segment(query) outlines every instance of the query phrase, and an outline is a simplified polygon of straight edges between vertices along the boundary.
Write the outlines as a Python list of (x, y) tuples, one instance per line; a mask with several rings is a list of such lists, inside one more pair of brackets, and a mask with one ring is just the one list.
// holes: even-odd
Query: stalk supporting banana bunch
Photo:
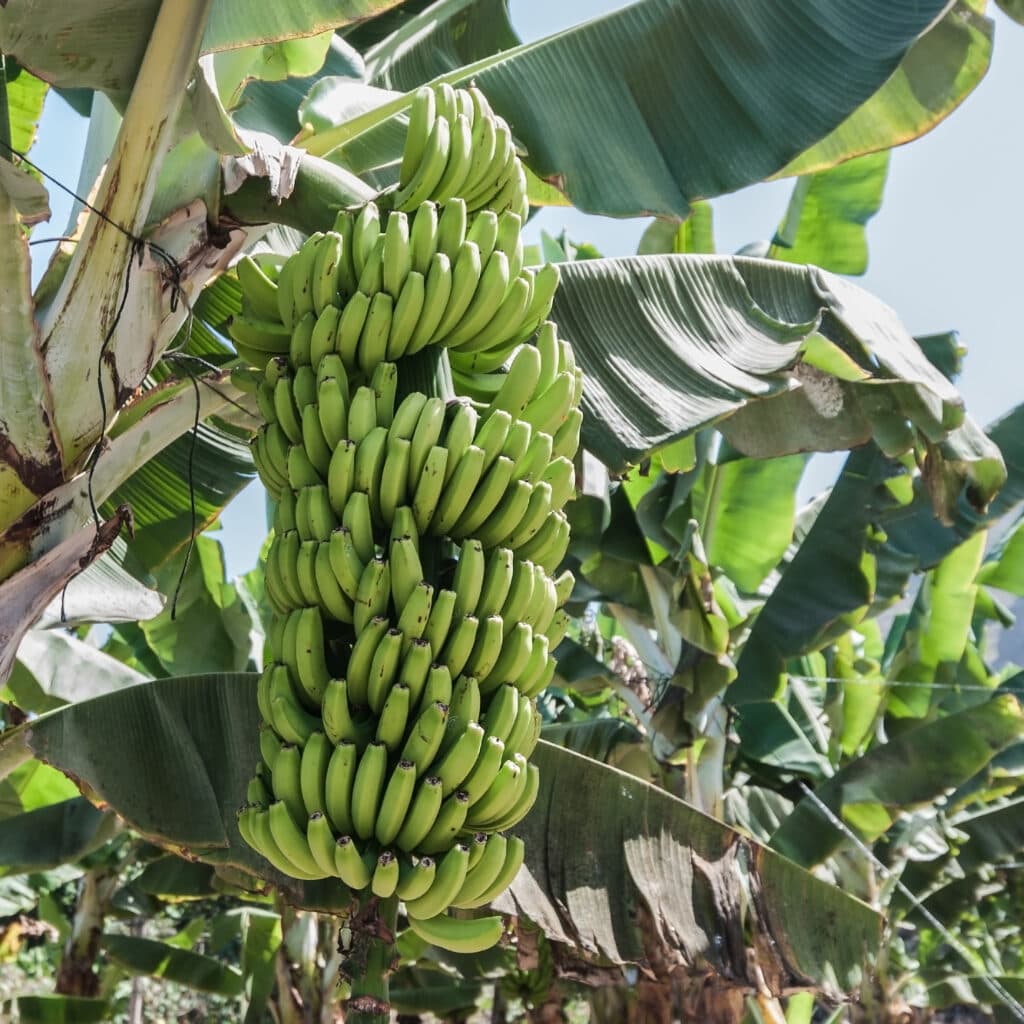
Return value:
[[(542, 723), (534, 701), (555, 673), (553, 652), (565, 633), (572, 575), (556, 573), (570, 541), (564, 506), (575, 494), (574, 458), (579, 444), (581, 373), (548, 316), (557, 280), (555, 267), (525, 268), (520, 230), (525, 209), (525, 176), (504, 121), (494, 117), (481, 93), (441, 87), (416, 93), (398, 189), (383, 203), (340, 215), (333, 230), (313, 235), (291, 259), (245, 258), (238, 266), (244, 309), (231, 328), (240, 353), (263, 370), (257, 398), (266, 422), (251, 444), (258, 472), (277, 505), (266, 569), (266, 594), (274, 612), (270, 641), (275, 658), (258, 680), (262, 757), (238, 820), (243, 838), (281, 872), (299, 879), (337, 878), (352, 889), (401, 898), (414, 931), (435, 944), (466, 953), (491, 946), (503, 933), (500, 917), (460, 919), (447, 911), (484, 906), (508, 886), (524, 861), (522, 840), (503, 834), (529, 812), (539, 791), (538, 769), (529, 762)], [(448, 401), (399, 386), (404, 360), (430, 345), (444, 347), (460, 397)]]

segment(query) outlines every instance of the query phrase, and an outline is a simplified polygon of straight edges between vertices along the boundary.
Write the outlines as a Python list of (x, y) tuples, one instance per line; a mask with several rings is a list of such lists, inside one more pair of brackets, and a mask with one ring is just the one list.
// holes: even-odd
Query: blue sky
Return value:
[[(1017, 301), (1022, 287), (1020, 239), (1024, 238), (1024, 204), (1020, 200), (1020, 169), (1024, 164), (1024, 126), (1015, 114), (1024, 88), (1024, 30), (993, 9), (991, 16), (996, 20), (995, 53), (989, 74), (964, 105), (930, 134), (894, 152), (882, 208), (868, 228), (869, 272), (857, 282), (890, 303), (914, 335), (957, 329), (969, 353), (959, 385), (970, 413), (984, 424), (1021, 401), (1021, 329)], [(713, 202), (718, 250), (730, 253), (749, 241), (770, 238), (784, 211), (792, 185), (786, 181), (752, 187)], [(533, 241), (542, 228), (556, 234), (566, 227), (575, 240), (593, 242), (606, 256), (631, 254), (647, 222), (590, 217), (568, 209), (550, 209), (535, 217), (528, 230)], [(84, 145), (85, 123), (56, 98), (48, 106), (33, 157), (40, 165), (72, 186), (77, 182), (77, 159)], [(530, 40), (627, 5), (606, 0), (511, 0), (512, 19), (523, 40)], [(225, 546), (230, 572), (243, 572), (253, 564), (264, 532), (263, 501), (258, 483), (242, 494), (223, 516)], [(52, 219), (48, 235), (63, 231), (70, 204), (51, 188)], [(811, 487), (824, 484), (835, 461), (820, 460)], [(33, 253), (41, 266), (42, 246)]]

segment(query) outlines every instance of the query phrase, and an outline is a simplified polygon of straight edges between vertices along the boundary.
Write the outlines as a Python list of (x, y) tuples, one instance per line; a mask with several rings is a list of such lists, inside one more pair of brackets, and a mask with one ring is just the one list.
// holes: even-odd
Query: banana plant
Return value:
[[(244, 13), (226, 0), (148, 3), (126, 12), (100, 0), (75, 7), (11, 0), (0, 12), (0, 48), (19, 73), (8, 87), (39, 99), (47, 82), (93, 114), (80, 192), (89, 196), (32, 294), (26, 231), (44, 208), (43, 188), (21, 165), (4, 169), (6, 334), (0, 539), (0, 678), (10, 675), (20, 640), (71, 578), (102, 557), (166, 593), (176, 587), (169, 557), (251, 478), (242, 446), (260, 420), (247, 360), (224, 340), (226, 323), (241, 313), (240, 288), (229, 266), (246, 249), (295, 247), (294, 230), (309, 235), (396, 185), (416, 86), (474, 82), (513, 130), (525, 156), (530, 204), (567, 203), (592, 212), (684, 219), (702, 200), (776, 174), (823, 172), (844, 160), (916, 137), (955, 107), (987, 68), (992, 29), (975, 4), (934, 1), (896, 12), (878, 0), (737, 6), (650, 0), (530, 44), (518, 45), (503, 5), (445, 0), (430, 5), (306, 0), (283, 13), (266, 5)], [(984, 516), (1005, 475), (1000, 451), (964, 414), (959, 396), (887, 308), (834, 275), (777, 261), (680, 255), (567, 264), (554, 315), (578, 352), (585, 379), (585, 499), (613, 474), (673, 448), (685, 462), (694, 434), (714, 426), (747, 458), (872, 443), (904, 469), (904, 488), (919, 487), (940, 520)], [(545, 746), (549, 797), (555, 771), (585, 779), (596, 794), (622, 794), (649, 813), (632, 817), (600, 883), (601, 906), (576, 910), (572, 899), (594, 876), (566, 875), (564, 895), (541, 873), (513, 889), (515, 903), (555, 938), (570, 939), (618, 964), (650, 960), (643, 933), (621, 913), (627, 902), (657, 908), (669, 874), (652, 873), (651, 814), (672, 838), (666, 872), (714, 864), (699, 888), (714, 902), (714, 920), (683, 927), (703, 897), (683, 901), (655, 931), (656, 947), (689, 964), (748, 979), (744, 927), (766, 930), (790, 952), (783, 961), (765, 960), (773, 984), (812, 983), (836, 995), (858, 984), (860, 949), (874, 944), (875, 916), (787, 862), (658, 789)], [(257, 751), (251, 676), (178, 676), (193, 657), (167, 614), (153, 625), (118, 627), (110, 650), (153, 681), (57, 708), (2, 737), (6, 768), (41, 758), (67, 772), (140, 832), (252, 880), (262, 875), (300, 906), (338, 912), (343, 894), (269, 873), (239, 839), (233, 816)], [(733, 663), (726, 594), (706, 595), (714, 551), (688, 524), (678, 547), (685, 637), (702, 652), (690, 667), (709, 700), (736, 674), (747, 703), (772, 702), (770, 665), (754, 674)], [(809, 937), (771, 896), (751, 912), (724, 898), (736, 884), (780, 895), (795, 886), (810, 905), (835, 906), (846, 926)], [(662, 623), (674, 617), (675, 586), (649, 552), (636, 585)], [(535, 850), (566, 850), (549, 808), (523, 825)], [(162, 779), (173, 736), (188, 736), (193, 755), (174, 794)], [(694, 718), (720, 760), (725, 740), (720, 700)], [(109, 725), (146, 721), (147, 745), (129, 729), (118, 769), (109, 763)], [(692, 784), (686, 794), (705, 810), (719, 811), (723, 794)], [(241, 643), (229, 671), (260, 667)], [(716, 146), (707, 146), (695, 109), (716, 125)], [(10, 147), (24, 153), (26, 124), (12, 124)], [(585, 562), (584, 581), (599, 598), (605, 585)], [(117, 537), (135, 513), (141, 527), (125, 545)], [(84, 602), (78, 622), (110, 615)], [(864, 556), (867, 523), (849, 523)], [(711, 18), (716, 41), (691, 27)], [(640, 85), (632, 73), (641, 63), (655, 72)], [(131, 764), (134, 792), (124, 788), (123, 764)], [(625, 492), (613, 500), (621, 514), (632, 507)], [(829, 621), (799, 643), (820, 641)], [(169, 515), (147, 505), (154, 491)], [(706, 494), (713, 508), (725, 479)], [(718, 923), (732, 939), (714, 942)], [(550, 908), (569, 905), (569, 922)]]

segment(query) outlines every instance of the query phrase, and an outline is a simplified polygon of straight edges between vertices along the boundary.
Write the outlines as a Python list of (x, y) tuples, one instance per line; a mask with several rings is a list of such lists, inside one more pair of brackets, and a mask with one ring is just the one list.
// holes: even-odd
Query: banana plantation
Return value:
[[(983, 425), (956, 386), (965, 354), (954, 330), (915, 338), (892, 307), (853, 280), (867, 270), (866, 223), (881, 207), (891, 152), (951, 117), (989, 70), (995, 33), (1024, 31), (1019, 2), (976, 0), (639, 0), (572, 24), (523, 43), (505, 0), (0, 0), (0, 1020), (26, 1024), (173, 1021), (314, 1024), (413, 1021), (771, 1024), (1024, 1021), (1024, 672), (1003, 654), (1024, 584), (1024, 405)], [(790, 201), (771, 241), (717, 253), (710, 200), (768, 180), (789, 182)], [(549, 213), (644, 220), (637, 253), (613, 254), (534, 222)], [(245, 574), (228, 573), (221, 513), (238, 498), (257, 520)], [(54, 124), (43, 104), (86, 125), (84, 150), (55, 167), (33, 144)], [(840, 452), (833, 480), (809, 484), (811, 458)], [(75, 197), (67, 224), (50, 218), (59, 192)]]

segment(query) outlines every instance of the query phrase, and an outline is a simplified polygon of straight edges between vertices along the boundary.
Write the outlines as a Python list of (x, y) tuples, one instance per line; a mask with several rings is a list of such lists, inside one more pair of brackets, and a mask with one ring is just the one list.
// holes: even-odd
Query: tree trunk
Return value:
[(116, 874), (104, 867), (88, 870), (80, 881), (77, 902), (71, 929), (57, 975), (55, 990), (57, 994), (73, 996), (94, 997), (98, 995), (100, 979), (94, 968), (107, 905), (113, 888), (117, 881)]

